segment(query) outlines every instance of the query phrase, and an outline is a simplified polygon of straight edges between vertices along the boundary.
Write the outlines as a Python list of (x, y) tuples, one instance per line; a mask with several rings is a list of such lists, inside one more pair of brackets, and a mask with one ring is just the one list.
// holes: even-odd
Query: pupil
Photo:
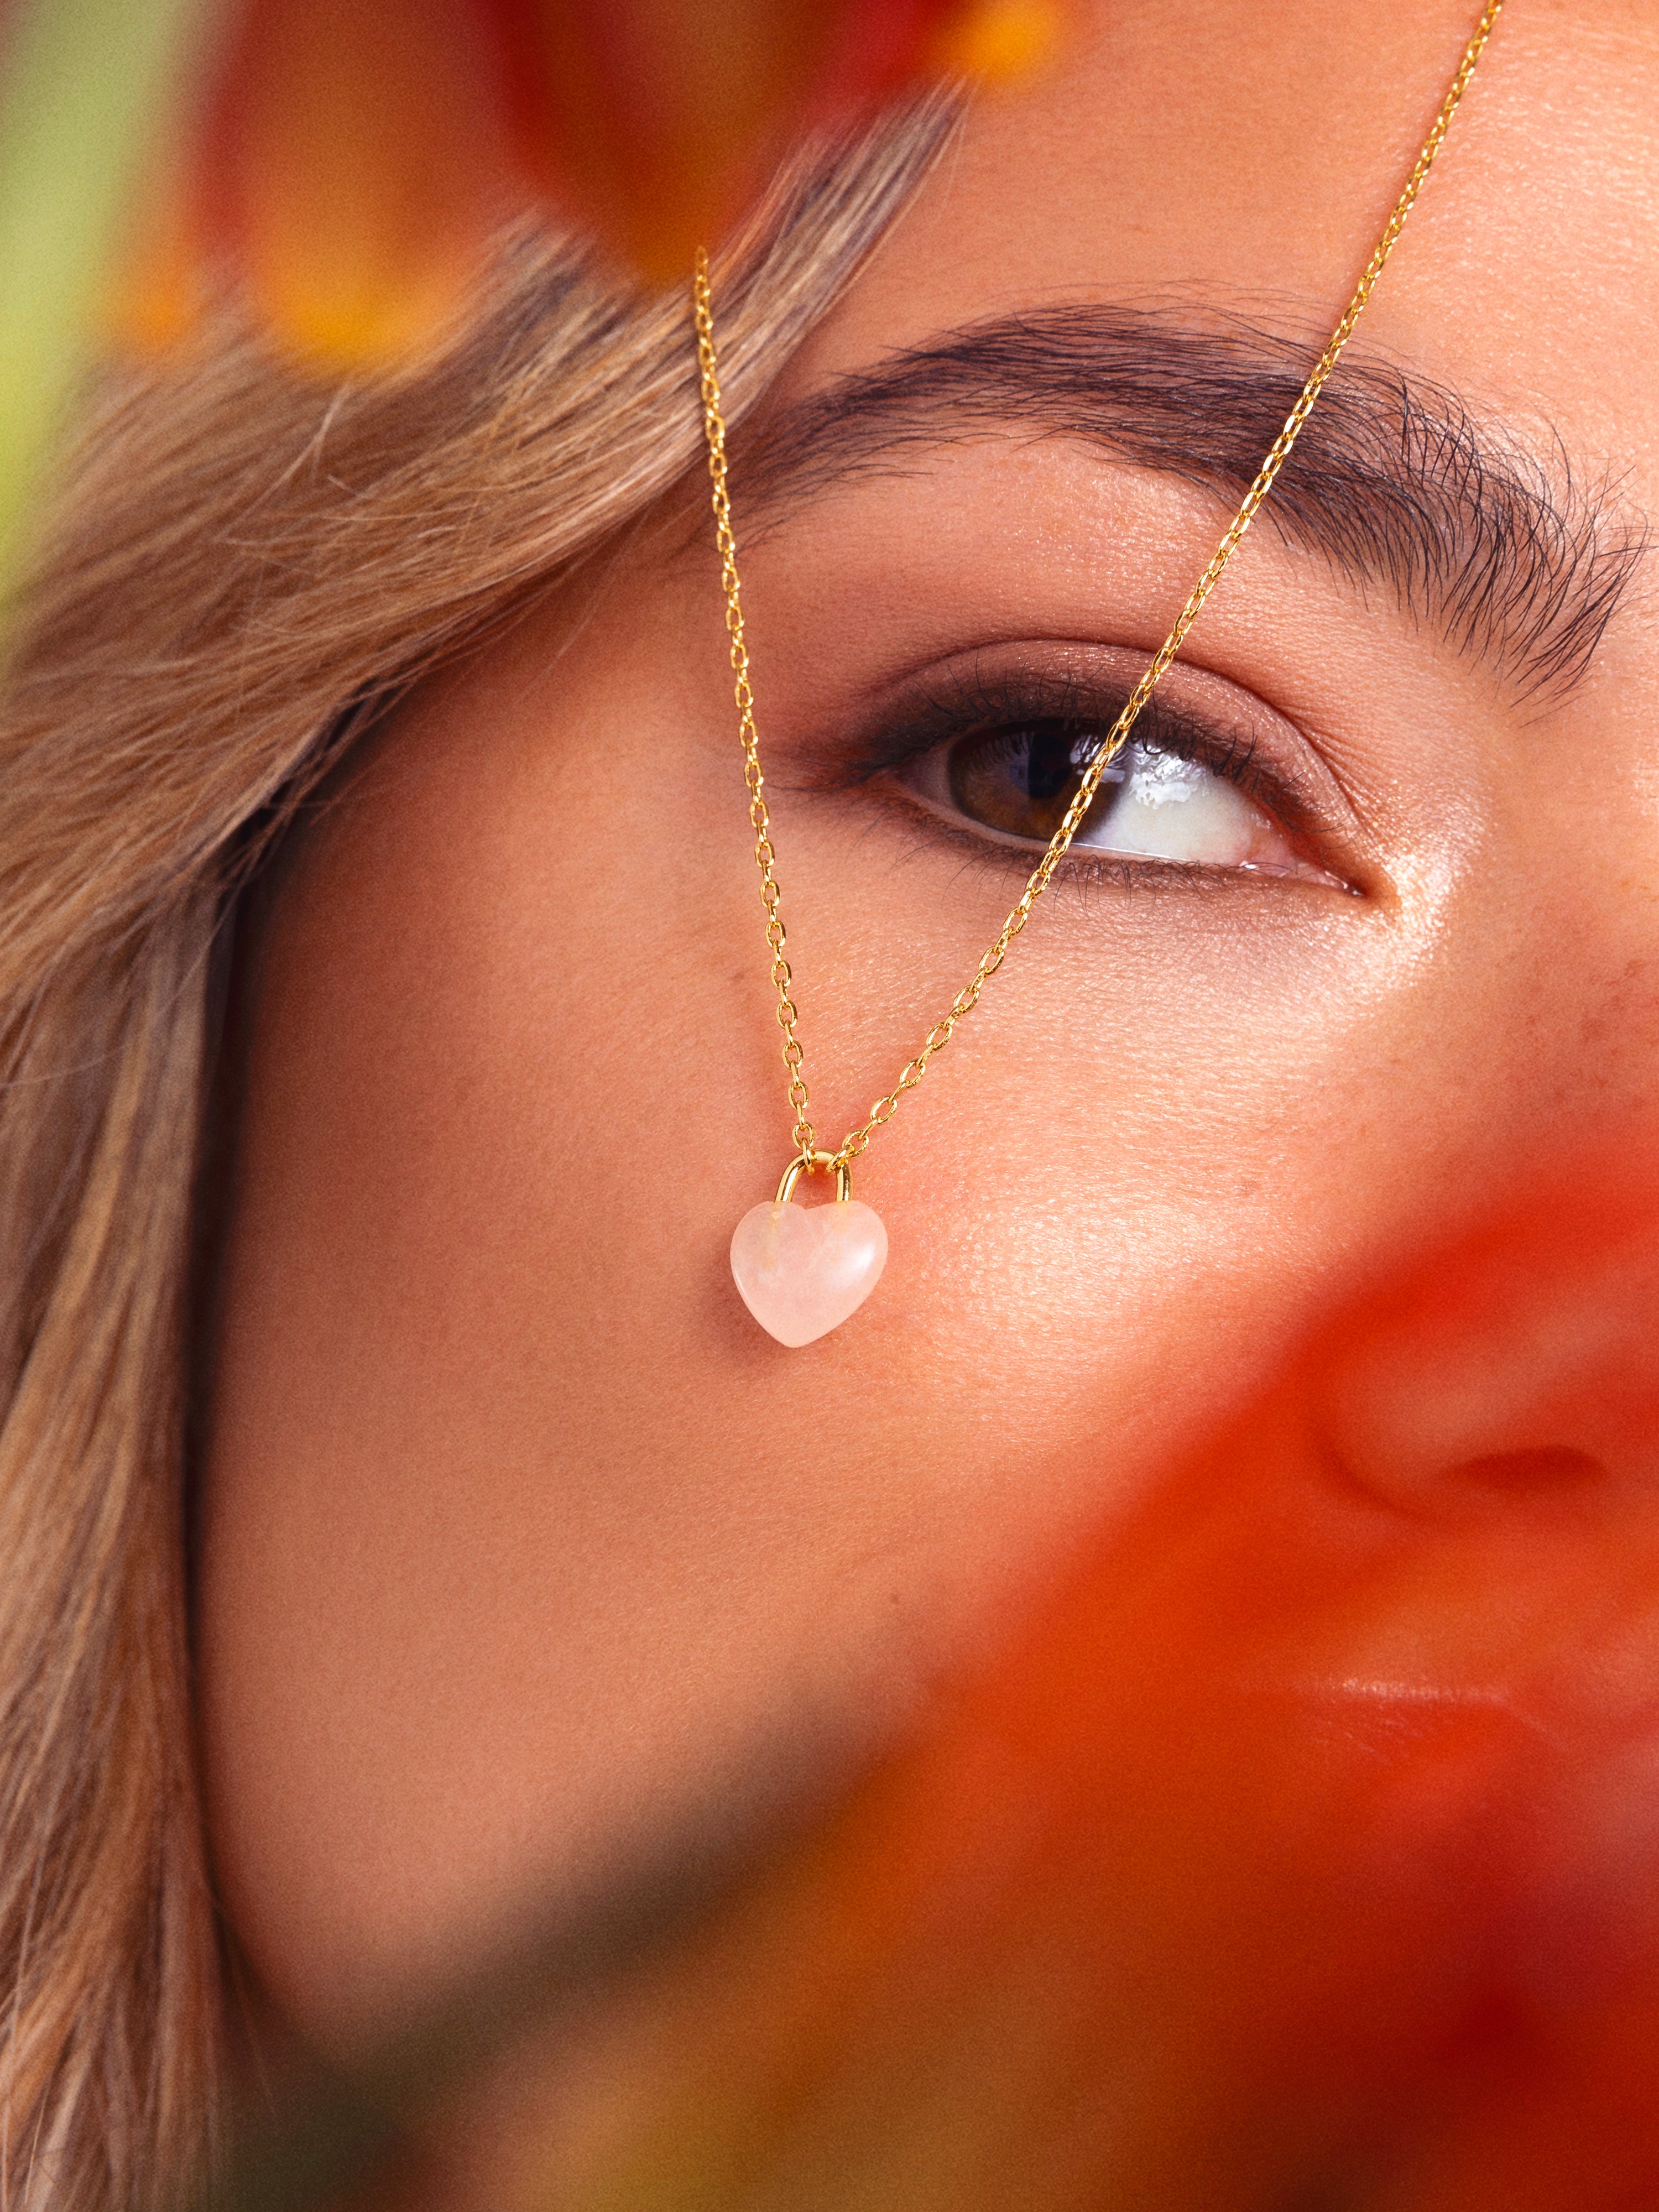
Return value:
[(1073, 761), (1075, 741), (1073, 732), (1050, 726), (1036, 727), (1028, 733), (1024, 778), (1029, 797), (1038, 803), (1053, 799), (1074, 781), (1076, 772)]

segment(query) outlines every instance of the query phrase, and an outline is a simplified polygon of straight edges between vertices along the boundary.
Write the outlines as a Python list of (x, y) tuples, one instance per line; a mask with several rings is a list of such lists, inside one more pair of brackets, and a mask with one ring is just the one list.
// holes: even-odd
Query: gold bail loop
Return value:
[(805, 1172), (834, 1174), (836, 1180), (836, 1202), (846, 1202), (851, 1199), (852, 1189), (849, 1164), (827, 1151), (820, 1149), (797, 1156), (786, 1170), (778, 1188), (775, 1202), (780, 1205), (789, 1203), (797, 1182)]

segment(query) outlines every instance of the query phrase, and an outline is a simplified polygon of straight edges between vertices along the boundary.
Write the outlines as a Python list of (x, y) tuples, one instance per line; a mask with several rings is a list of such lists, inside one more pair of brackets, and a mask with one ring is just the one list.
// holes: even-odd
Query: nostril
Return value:
[(1659, 1364), (1652, 1352), (1659, 1309), (1659, 1227), (1647, 1200), (1598, 1214), (1557, 1195), (1549, 1211), (1522, 1213), (1503, 1233), (1434, 1255), (1414, 1273), (1334, 1327), (1310, 1376), (1312, 1426), (1334, 1471), (1412, 1515), (1476, 1520), (1489, 1515), (1600, 1515), (1603, 1507), (1659, 1513)]
[(1448, 1470), (1448, 1480), (1472, 1486), (1514, 1494), (1532, 1493), (1548, 1489), (1577, 1488), (1606, 1478), (1607, 1470), (1602, 1462), (1585, 1451), (1563, 1445), (1494, 1453), (1469, 1459)]

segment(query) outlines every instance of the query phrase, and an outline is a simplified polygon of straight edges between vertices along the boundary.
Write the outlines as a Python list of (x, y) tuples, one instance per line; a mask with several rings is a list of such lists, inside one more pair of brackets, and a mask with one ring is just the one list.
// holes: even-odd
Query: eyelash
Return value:
[[(988, 677), (975, 673), (936, 691), (922, 693), (852, 742), (830, 787), (860, 790), (921, 760), (935, 749), (971, 734), (1050, 722), (1104, 729), (1112, 726), (1129, 696), (1130, 686), (1043, 672), (1021, 670)], [(1255, 738), (1244, 731), (1224, 729), (1155, 697), (1143, 708), (1133, 727), (1137, 739), (1212, 770), (1271, 813), (1291, 837), (1305, 836), (1311, 827), (1310, 807), (1291, 782), (1261, 757)], [(1063, 865), (1073, 875), (1089, 880), (1192, 886), (1225, 872), (1191, 864), (1077, 851)], [(906, 811), (927, 817), (936, 830), (993, 866), (1029, 872), (1027, 849), (981, 834), (966, 821), (958, 825), (910, 800)]]

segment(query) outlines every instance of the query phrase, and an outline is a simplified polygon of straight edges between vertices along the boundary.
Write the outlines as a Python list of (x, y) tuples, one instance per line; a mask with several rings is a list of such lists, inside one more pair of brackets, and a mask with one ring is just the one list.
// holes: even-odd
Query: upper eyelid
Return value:
[[(1133, 681), (1066, 672), (1017, 669), (987, 677), (976, 668), (963, 677), (945, 674), (892, 706), (874, 731), (849, 746), (830, 781), (840, 787), (854, 787), (916, 761), (936, 746), (975, 728), (1043, 720), (1102, 724), (1116, 720)], [(1134, 724), (1134, 737), (1208, 768), (1268, 808), (1290, 831), (1312, 832), (1322, 826), (1319, 809), (1262, 753), (1258, 733), (1236, 726), (1230, 728), (1154, 696)]]

